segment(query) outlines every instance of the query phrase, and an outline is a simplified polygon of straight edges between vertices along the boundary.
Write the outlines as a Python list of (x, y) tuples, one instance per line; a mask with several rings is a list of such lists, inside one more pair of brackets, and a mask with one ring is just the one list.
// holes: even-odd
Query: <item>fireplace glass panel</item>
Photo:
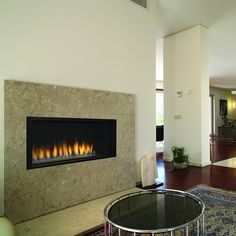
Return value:
[(27, 169), (43, 167), (61, 164), (65, 164), (75, 162), (86, 161), (117, 156), (116, 155), (116, 120), (108, 119), (96, 119), (74, 118), (61, 118), (27, 117)]

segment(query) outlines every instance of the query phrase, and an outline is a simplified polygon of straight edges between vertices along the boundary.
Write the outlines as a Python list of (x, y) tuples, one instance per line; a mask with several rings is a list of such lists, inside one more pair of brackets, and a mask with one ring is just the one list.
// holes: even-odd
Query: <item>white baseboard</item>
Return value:
[[(189, 165), (194, 166), (200, 167), (204, 167), (212, 164), (211, 163), (210, 161), (204, 163), (198, 162), (192, 162), (190, 161)], [(171, 160), (173, 159), (164, 153), (163, 156), (163, 160), (169, 162), (173, 161)]]
[(210, 161), (208, 162), (203, 163), (197, 162), (190, 162), (189, 164), (193, 166), (204, 167), (212, 164), (211, 163)]

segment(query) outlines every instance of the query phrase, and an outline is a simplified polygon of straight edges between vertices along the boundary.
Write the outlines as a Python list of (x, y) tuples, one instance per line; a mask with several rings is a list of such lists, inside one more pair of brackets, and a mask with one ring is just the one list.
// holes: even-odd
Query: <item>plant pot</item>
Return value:
[(173, 162), (173, 167), (176, 169), (184, 169), (188, 167), (188, 163), (186, 162), (179, 163), (175, 162)]

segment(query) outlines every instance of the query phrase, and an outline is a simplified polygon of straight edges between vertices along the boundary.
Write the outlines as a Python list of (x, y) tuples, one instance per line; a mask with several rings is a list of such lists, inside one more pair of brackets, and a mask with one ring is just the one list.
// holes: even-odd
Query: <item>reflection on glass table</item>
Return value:
[[(104, 214), (106, 222), (104, 226), (105, 235), (127, 235), (127, 231), (134, 235), (138, 235), (146, 233), (158, 235), (174, 235), (175, 233), (179, 235), (204, 235), (204, 212), (205, 206), (201, 199), (189, 193), (175, 190), (147, 190), (126, 195), (119, 198), (108, 203), (104, 210)], [(166, 233), (168, 234), (161, 234)]]

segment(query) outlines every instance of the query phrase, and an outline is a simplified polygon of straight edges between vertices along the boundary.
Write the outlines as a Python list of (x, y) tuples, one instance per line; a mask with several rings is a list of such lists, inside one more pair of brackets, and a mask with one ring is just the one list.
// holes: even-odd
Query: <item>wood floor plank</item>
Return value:
[(204, 167), (189, 167), (188, 169), (180, 170), (174, 170), (173, 172), (172, 163), (163, 161), (163, 159), (160, 155), (157, 157), (158, 177), (158, 181), (163, 182), (163, 186), (162, 186), (157, 189), (165, 189), (163, 188), (174, 189), (185, 190), (195, 185), (200, 184), (205, 184), (214, 187), (226, 189), (236, 191), (236, 168), (230, 168), (218, 166), (211, 165)]
[(217, 139), (219, 138), (215, 138), (211, 140), (211, 156), (212, 162), (215, 162), (227, 159), (229, 158), (236, 157), (236, 141), (225, 140)]

